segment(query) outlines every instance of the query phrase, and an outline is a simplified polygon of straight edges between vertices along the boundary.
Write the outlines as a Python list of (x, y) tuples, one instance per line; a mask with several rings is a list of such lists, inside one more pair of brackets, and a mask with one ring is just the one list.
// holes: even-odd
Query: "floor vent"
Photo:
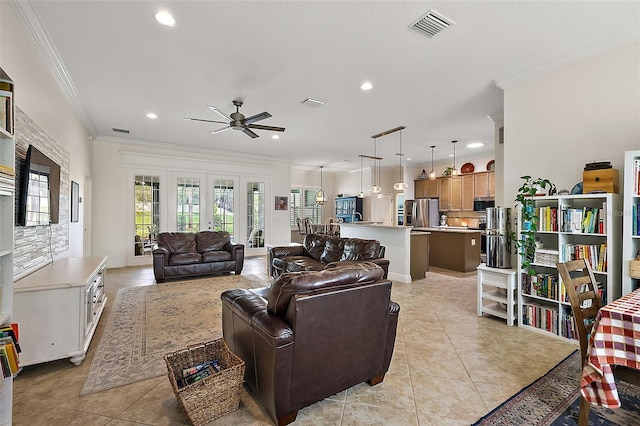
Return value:
[(112, 131), (118, 133), (130, 134), (130, 131), (126, 129), (114, 128), (112, 128)]
[(411, 28), (425, 35), (430, 38), (432, 38), (455, 23), (451, 20), (438, 13), (433, 10), (429, 10), (427, 13), (408, 26)]

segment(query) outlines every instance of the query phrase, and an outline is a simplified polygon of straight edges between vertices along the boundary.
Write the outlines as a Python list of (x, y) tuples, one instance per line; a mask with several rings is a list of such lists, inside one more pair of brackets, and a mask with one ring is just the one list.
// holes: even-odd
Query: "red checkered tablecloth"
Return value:
[(581, 384), (582, 395), (591, 403), (611, 408), (620, 408), (620, 402), (612, 371), (612, 365), (621, 365), (640, 370), (640, 288), (601, 308), (596, 318), (598, 324), (591, 336), (588, 352), (588, 361), (583, 368)]

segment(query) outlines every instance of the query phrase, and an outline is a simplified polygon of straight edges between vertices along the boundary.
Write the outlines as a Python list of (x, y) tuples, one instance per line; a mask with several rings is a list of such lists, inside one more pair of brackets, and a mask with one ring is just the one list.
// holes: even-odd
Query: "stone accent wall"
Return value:
[[(16, 177), (22, 173), (27, 151), (29, 145), (33, 145), (44, 154), (61, 166), (60, 179), (59, 223), (46, 226), (15, 227), (14, 236), (14, 277), (20, 277), (50, 262), (55, 258), (69, 249), (70, 190), (69, 169), (69, 153), (21, 110), (15, 106)], [(18, 204), (16, 196), (16, 211)]]

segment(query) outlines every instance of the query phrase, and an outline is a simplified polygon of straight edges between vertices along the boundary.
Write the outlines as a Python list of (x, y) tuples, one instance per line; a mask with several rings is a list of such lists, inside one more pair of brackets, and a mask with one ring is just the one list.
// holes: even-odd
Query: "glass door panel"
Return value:
[(226, 231), (230, 233), (232, 242), (234, 239), (234, 225), (235, 221), (234, 212), (234, 180), (230, 179), (214, 179), (213, 190), (213, 203), (212, 207), (213, 217), (213, 223), (211, 229), (217, 231)]
[(177, 178), (177, 215), (176, 232), (198, 232), (200, 229), (200, 179), (194, 178)]
[(266, 198), (264, 182), (247, 182), (247, 210), (246, 233), (247, 237), (246, 248), (263, 248), (265, 245), (264, 241), (265, 225), (265, 202)]
[(135, 231), (135, 256), (145, 256), (150, 255), (155, 245), (160, 221), (160, 178), (157, 176), (152, 176), (136, 175), (134, 186), (134, 209)]

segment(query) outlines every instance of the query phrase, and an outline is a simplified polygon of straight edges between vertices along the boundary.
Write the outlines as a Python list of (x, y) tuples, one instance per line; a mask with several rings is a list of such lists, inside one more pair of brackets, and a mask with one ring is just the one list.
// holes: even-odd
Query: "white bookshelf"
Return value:
[[(0, 324), (11, 323), (13, 310), (13, 260), (14, 238), (15, 184), (3, 180), (0, 184)], [(4, 170), (15, 170), (15, 142), (13, 132), (13, 116), (14, 112), (13, 101), (14, 86), (12, 81), (1, 68), (0, 71), (0, 98), (2, 110), (0, 116), (1, 123), (0, 128), (0, 163)], [(3, 379), (0, 374), (0, 425), (10, 425), (12, 421), (13, 378), (9, 377)], [(11, 94), (10, 101), (7, 102), (7, 93)]]
[(640, 231), (633, 232), (634, 228), (633, 222), (638, 220), (636, 215), (640, 214), (638, 206), (634, 210), (634, 205), (640, 205), (640, 178), (637, 166), (634, 166), (634, 162), (640, 162), (640, 150), (625, 152), (624, 179), (623, 220), (623, 243), (622, 266), (622, 295), (626, 294), (640, 287), (640, 279), (635, 279), (630, 276), (630, 260), (635, 259), (640, 252)]
[[(590, 246), (595, 248), (590, 251), (597, 253), (597, 257), (604, 259), (600, 269), (595, 259), (593, 267), (594, 273), (603, 290), (603, 304), (621, 297), (620, 272), (621, 246), (619, 239), (622, 229), (621, 211), (622, 197), (617, 194), (585, 194), (581, 195), (551, 196), (534, 197), (535, 208), (548, 208), (551, 225), (545, 226), (542, 218), (535, 238), (543, 245), (537, 252), (533, 266), (537, 275), (539, 291), (532, 290), (532, 285), (528, 284), (526, 272), (522, 268), (518, 257), (518, 326), (535, 331), (553, 335), (562, 338), (572, 338), (571, 333), (572, 316), (570, 303), (566, 300), (566, 292), (557, 272), (556, 261), (562, 262), (572, 260), (570, 253), (575, 254), (577, 250), (588, 251)], [(602, 227), (591, 232), (585, 232), (562, 218), (571, 209), (583, 211), (590, 209), (602, 209)], [(518, 220), (518, 236), (522, 231), (522, 223)], [(552, 210), (556, 210), (555, 228)], [(547, 292), (543, 294), (543, 290), (551, 288)]]

